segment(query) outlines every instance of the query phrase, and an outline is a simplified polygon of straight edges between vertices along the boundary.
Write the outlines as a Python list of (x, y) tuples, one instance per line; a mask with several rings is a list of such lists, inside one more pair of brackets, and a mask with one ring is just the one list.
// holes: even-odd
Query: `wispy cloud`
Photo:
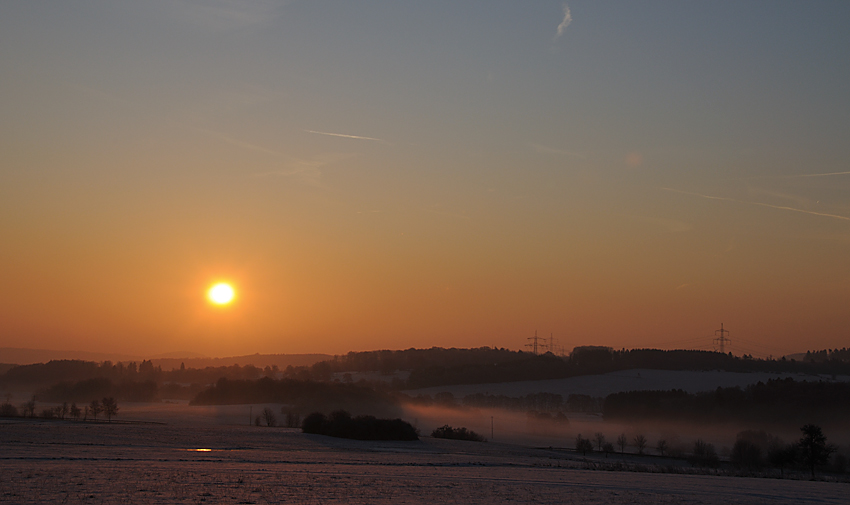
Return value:
[(572, 22), (571, 12), (567, 4), (563, 4), (563, 10), (564, 16), (560, 24), (558, 25), (556, 34), (554, 40), (558, 38), (563, 34), (566, 29)]
[(571, 156), (587, 160), (586, 156), (573, 152), (565, 150), (550, 147), (538, 144), (530, 144), (533, 150), (539, 153), (554, 154)]
[(748, 177), (737, 178), (734, 180), (770, 179), (786, 179), (809, 178), (831, 177), (834, 176), (850, 175), (850, 171), (842, 171), (840, 172), (814, 173), (815, 174), (771, 174), (750, 176)]
[(270, 155), (277, 159), (276, 163), (281, 168), (251, 174), (252, 177), (289, 177), (298, 179), (307, 184), (322, 187), (322, 167), (358, 155), (354, 153), (327, 153), (315, 155), (309, 159), (302, 159), (294, 157), (283, 152), (278, 151), (216, 131), (199, 128), (192, 128), (197, 131), (215, 138), (232, 145), (248, 150)]
[(229, 136), (225, 134), (211, 130), (199, 128), (193, 128), (197, 131), (216, 138), (232, 145), (255, 151), (277, 156), (285, 156), (283, 153), (266, 148), (262, 146)]
[(304, 130), (305, 132), (315, 134), (346, 138), (362, 140), (366, 140), (382, 142), (388, 142), (382, 139), (370, 137), (352, 135), (335, 133), (317, 131), (309, 130)]
[(333, 163), (356, 156), (356, 154), (348, 153), (327, 153), (318, 155), (306, 160), (291, 158), (283, 164), (283, 168), (276, 170), (254, 173), (253, 177), (268, 177), (272, 176), (285, 177), (293, 177), (299, 179), (303, 182), (315, 186), (323, 186), (321, 180), (323, 175), (320, 168)]
[(663, 187), (662, 190), (714, 200), (734, 202), (742, 204), (758, 206), (807, 214), (812, 215), (837, 219), (841, 220), (850, 221), (850, 217), (827, 213), (813, 211), (785, 206), (780, 206), (763, 203), (740, 200), (726, 197), (722, 197), (707, 195), (670, 188)]

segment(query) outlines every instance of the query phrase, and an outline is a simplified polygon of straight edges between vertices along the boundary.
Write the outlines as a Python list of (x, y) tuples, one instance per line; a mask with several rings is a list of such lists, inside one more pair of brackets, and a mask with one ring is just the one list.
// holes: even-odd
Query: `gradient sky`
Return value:
[[(317, 352), (440, 346), (521, 348), (535, 330), (569, 349), (576, 345), (708, 349), (721, 322), (731, 331), (733, 353), (779, 354), (850, 345), (850, 2), (366, 1), (6, 1), (0, 4), (0, 346), (154, 354), (187, 349), (211, 355)], [(238, 292), (236, 303), (220, 309), (205, 302), (204, 291), (216, 280), (230, 280)]]

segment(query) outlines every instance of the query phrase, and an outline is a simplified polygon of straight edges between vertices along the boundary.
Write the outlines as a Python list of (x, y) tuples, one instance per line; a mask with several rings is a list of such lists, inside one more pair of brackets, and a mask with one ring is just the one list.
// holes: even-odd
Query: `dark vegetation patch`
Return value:
[(230, 380), (221, 378), (211, 387), (201, 392), (191, 401), (189, 405), (214, 405), (237, 404), (275, 403), (291, 405), (299, 412), (343, 410), (378, 413), (382, 415), (398, 415), (400, 411), (397, 400), (390, 394), (365, 386), (353, 384), (329, 383), (292, 379), (277, 380), (266, 378), (255, 380)]
[(604, 401), (603, 414), (606, 420), (652, 420), (685, 421), (694, 423), (743, 422), (773, 423), (781, 420), (784, 424), (815, 422), (823, 424), (835, 424), (847, 419), (850, 414), (850, 383), (836, 382), (797, 382), (789, 378), (771, 380), (766, 383), (760, 382), (742, 389), (738, 387), (718, 388), (712, 392), (690, 394), (682, 390), (660, 391), (635, 391), (610, 394)]
[(61, 402), (68, 401), (77, 402), (86, 401), (92, 398), (113, 397), (123, 401), (136, 402), (151, 402), (158, 399), (158, 384), (152, 380), (144, 381), (134, 381), (126, 380), (116, 383), (106, 377), (101, 377), (77, 381), (79, 382), (62, 381), (36, 393), (35, 400), (47, 402)]
[(449, 425), (445, 425), (434, 430), (431, 435), (432, 437), (436, 438), (483, 442), (487, 441), (484, 437), (464, 427), (454, 428)]
[(391, 375), (398, 371), (410, 371), (406, 380), (398, 376), (381, 382), (395, 390), (464, 384), (554, 379), (632, 369), (683, 370), (723, 370), (733, 372), (783, 372), (817, 374), (850, 374), (850, 350), (838, 349), (809, 352), (798, 361), (793, 359), (755, 359), (750, 356), (736, 356), (711, 351), (642, 349), (616, 350), (607, 347), (586, 346), (575, 348), (568, 358), (548, 353), (537, 355), (526, 352), (485, 347), (468, 349), (440, 348), (353, 352), (307, 366), (287, 366), (284, 371), (272, 365), (261, 368), (251, 365), (240, 365), (165, 370), (148, 360), (140, 362), (95, 362), (76, 360), (55, 360), (45, 363), (18, 366), (0, 365), (0, 389), (30, 391), (48, 388), (62, 381), (72, 383), (98, 378), (110, 379), (114, 384), (154, 381), (160, 389), (159, 397), (190, 399), (201, 389), (223, 377), (232, 380), (256, 380), (263, 377), (325, 382), (339, 381), (352, 383), (351, 372), (375, 372)]
[(403, 441), (411, 441), (418, 440), (417, 430), (410, 424), (400, 419), (379, 419), (373, 416), (362, 416), (352, 417), (349, 412), (342, 410), (337, 410), (326, 416), (318, 411), (306, 416), (301, 427), (304, 433), (324, 435), (335, 437), (360, 440)]

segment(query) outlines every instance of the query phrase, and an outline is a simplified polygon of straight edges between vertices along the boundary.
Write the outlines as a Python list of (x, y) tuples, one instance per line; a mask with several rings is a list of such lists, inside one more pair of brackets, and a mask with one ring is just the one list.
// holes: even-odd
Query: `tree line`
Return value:
[(838, 382), (800, 382), (788, 378), (770, 380), (766, 383), (761, 382), (745, 387), (718, 388), (714, 391), (691, 394), (681, 390), (659, 391), (638, 391), (615, 393), (606, 397), (603, 404), (603, 415), (606, 420), (652, 420), (685, 421), (695, 423), (713, 423), (731, 421), (770, 423), (797, 423), (811, 421), (823, 424), (835, 424), (847, 419), (850, 414), (850, 383)]
[(223, 377), (233, 380), (256, 380), (263, 377), (332, 382), (345, 372), (377, 372), (391, 374), (397, 371), (410, 371), (407, 380), (396, 379), (390, 384), (396, 390), (465, 384), (553, 379), (639, 368), (666, 370), (723, 370), (737, 372), (794, 372), (816, 374), (850, 374), (850, 351), (843, 349), (810, 351), (802, 361), (779, 359), (756, 359), (746, 355), (741, 357), (710, 351), (645, 349), (617, 350), (605, 347), (586, 346), (575, 348), (568, 358), (560, 357), (549, 353), (538, 355), (526, 352), (486, 347), (468, 349), (440, 348), (353, 352), (308, 366), (288, 366), (283, 371), (274, 366), (259, 368), (252, 365), (209, 367), (199, 369), (182, 367), (167, 371), (149, 361), (122, 363), (103, 362), (99, 363), (76, 360), (54, 360), (47, 363), (15, 366), (0, 375), (0, 389), (48, 388), (62, 381), (72, 383), (93, 379), (108, 379), (117, 384), (156, 382), (162, 393), (191, 397), (204, 387)]
[(400, 411), (398, 398), (391, 393), (362, 385), (343, 383), (329, 383), (285, 378), (275, 379), (266, 377), (256, 380), (230, 380), (222, 377), (215, 384), (199, 393), (190, 401), (190, 405), (269, 403), (285, 404), (293, 407), (293, 410), (303, 412), (343, 410), (399, 415)]
[[(758, 470), (766, 468), (779, 469), (781, 477), (789, 469), (801, 469), (809, 472), (814, 479), (816, 469), (826, 469), (835, 473), (846, 473), (849, 461), (846, 456), (839, 453), (836, 445), (828, 443), (821, 427), (815, 424), (806, 424), (800, 428), (802, 436), (799, 440), (791, 443), (784, 443), (781, 439), (762, 430), (746, 430), (738, 433), (729, 458), (729, 463), (739, 469)], [(603, 453), (607, 456), (618, 452), (623, 455), (628, 447), (633, 449), (630, 454), (644, 455), (649, 453), (650, 441), (642, 434), (636, 434), (630, 438), (624, 433), (620, 434), (612, 444), (603, 433), (597, 432), (591, 439), (578, 434), (575, 440), (575, 451), (585, 456), (590, 453), (597, 452)], [(719, 466), (721, 462), (714, 445), (701, 439), (695, 440), (689, 453), (685, 453), (682, 447), (674, 446), (664, 438), (657, 440), (654, 449), (658, 456), (667, 457), (686, 458), (691, 465), (715, 468)]]
[(20, 406), (20, 410), (7, 399), (0, 407), (0, 417), (11, 418), (19, 417), (26, 418), (57, 419), (62, 420), (71, 419), (78, 422), (82, 416), (83, 421), (91, 419), (96, 421), (99, 414), (103, 414), (109, 423), (117, 414), (119, 409), (117, 400), (113, 397), (104, 397), (100, 400), (95, 399), (80, 408), (75, 401), (70, 404), (66, 401), (57, 406), (42, 408), (41, 413), (37, 412), (37, 403), (35, 397)]

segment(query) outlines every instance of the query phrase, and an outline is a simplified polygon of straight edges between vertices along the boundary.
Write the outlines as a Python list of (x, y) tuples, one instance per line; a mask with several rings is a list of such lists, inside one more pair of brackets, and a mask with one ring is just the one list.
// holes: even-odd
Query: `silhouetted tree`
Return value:
[(18, 417), (19, 413), (17, 408), (12, 404), (8, 401), (0, 405), (0, 417)]
[(693, 454), (689, 461), (695, 465), (702, 466), (715, 467), (720, 463), (714, 445), (703, 441), (702, 439), (697, 439), (694, 444)]
[(32, 418), (35, 417), (35, 413), (36, 403), (34, 399), (31, 400), (23, 404), (22, 409), (23, 413), (23, 417), (28, 417)]
[(270, 408), (267, 407), (263, 410), (262, 415), (263, 419), (268, 427), (273, 427), (277, 425), (277, 419), (274, 413)]
[(745, 439), (738, 439), (733, 446), (730, 458), (730, 462), (739, 467), (747, 467), (756, 468), (762, 465), (761, 447), (750, 441)]
[(815, 476), (815, 467), (827, 464), (832, 453), (836, 451), (836, 446), (826, 443), (826, 437), (824, 436), (820, 427), (812, 424), (808, 424), (800, 428), (804, 435), (799, 442), (802, 462), (810, 468), (813, 480)]
[(102, 412), (102, 408), (100, 402), (97, 400), (92, 400), (89, 406), (89, 411), (93, 417), (96, 422), (97, 418), (97, 417), (100, 412)]
[(614, 451), (614, 445), (609, 442), (605, 442), (602, 447), (602, 450), (605, 454), (607, 459), (608, 454), (615, 452)]
[(576, 435), (575, 449), (576, 447), (576, 452), (580, 452), (584, 457), (589, 452), (593, 452), (593, 444), (589, 439), (585, 438), (580, 434)]
[(772, 444), (768, 451), (768, 459), (771, 465), (780, 469), (780, 477), (784, 476), (784, 468), (794, 465), (798, 458), (799, 447), (798, 444), (783, 444), (779, 442)]
[(621, 454), (625, 453), (624, 452), (625, 446), (627, 445), (628, 441), (626, 436), (624, 432), (623, 434), (619, 435), (616, 442), (620, 449)]
[(601, 451), (603, 446), (605, 443), (605, 437), (603, 433), (599, 432), (598, 432), (594, 434), (594, 439), (595, 441), (597, 446), (597, 450)]
[(107, 416), (109, 422), (111, 422), (111, 417), (116, 416), (119, 409), (116, 400), (112, 397), (104, 397), (101, 401), (103, 413)]
[(656, 445), (656, 449), (657, 451), (662, 457), (665, 456), (668, 449), (668, 444), (666, 440), (664, 439), (659, 439)]
[[(290, 411), (285, 411), (285, 417), (286, 427), (291, 428), (297, 428), (301, 426), (301, 421), (300, 414)], [(281, 413), (284, 413), (283, 408)]]
[(647, 445), (647, 441), (645, 436), (641, 434), (637, 434), (633, 439), (633, 443), (638, 452), (639, 455), (643, 455), (645, 449)]
[(79, 420), (80, 415), (81, 417), (81, 412), (80, 408), (75, 404), (77, 403), (72, 403), (71, 407), (70, 408), (70, 415), (75, 421)]
[(59, 419), (64, 420), (69, 411), (69, 407), (67, 402), (63, 402), (63, 403), (58, 409)]

